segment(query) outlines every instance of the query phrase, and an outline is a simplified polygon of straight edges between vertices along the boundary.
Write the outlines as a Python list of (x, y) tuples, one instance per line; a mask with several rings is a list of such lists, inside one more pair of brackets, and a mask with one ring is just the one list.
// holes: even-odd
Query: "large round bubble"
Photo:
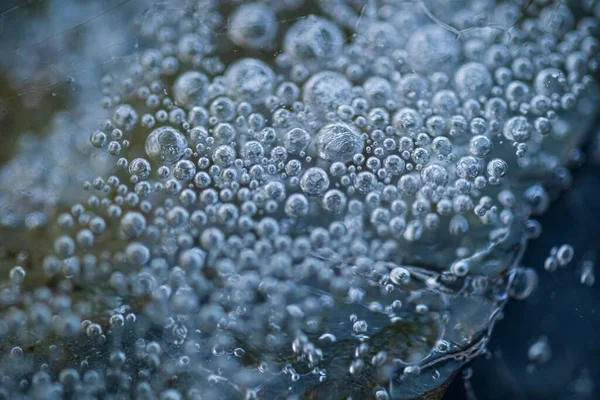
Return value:
[(233, 97), (241, 101), (245, 101), (252, 104), (258, 104), (263, 103), (267, 96), (273, 93), (275, 74), (268, 65), (261, 61), (256, 59), (247, 58), (235, 62), (228, 67), (225, 75), (229, 94)]
[(228, 29), (228, 34), (231, 40), (239, 46), (252, 49), (258, 49), (272, 47), (275, 36), (276, 36), (278, 27), (277, 16), (272, 8), (262, 3), (241, 4), (234, 12), (230, 19)]
[(333, 23), (323, 18), (312, 15), (294, 23), (288, 30), (285, 36), (283, 47), (286, 53), (290, 54), (295, 58), (304, 62), (313, 62), (334, 59), (341, 54), (344, 43), (344, 37), (340, 29)]
[(195, 106), (201, 106), (206, 104), (208, 100), (208, 90), (209, 82), (207, 77), (205, 74), (195, 71), (189, 71), (180, 75), (175, 82), (173, 86), (174, 97), (177, 104), (190, 109)]
[(352, 97), (351, 89), (352, 85), (344, 76), (338, 73), (330, 71), (323, 71), (314, 75), (304, 84), (303, 91), (303, 99), (306, 105), (310, 107), (313, 112), (322, 115), (336, 110), (340, 105), (349, 103)]
[(318, 156), (324, 160), (333, 162), (338, 161), (347, 161), (351, 160), (353, 156), (362, 152), (364, 143), (359, 131), (354, 126), (341, 123), (327, 125), (320, 129), (317, 138)]
[(187, 139), (181, 132), (169, 126), (165, 126), (156, 129), (148, 135), (145, 144), (145, 149), (146, 153), (151, 159), (160, 163), (169, 164), (174, 163), (181, 159), (187, 146)]
[(439, 71), (449, 72), (453, 70), (458, 63), (460, 47), (455, 36), (447, 30), (437, 25), (430, 24), (420, 27), (412, 33), (407, 43), (408, 61), (411, 67), (417, 72), (427, 74)]

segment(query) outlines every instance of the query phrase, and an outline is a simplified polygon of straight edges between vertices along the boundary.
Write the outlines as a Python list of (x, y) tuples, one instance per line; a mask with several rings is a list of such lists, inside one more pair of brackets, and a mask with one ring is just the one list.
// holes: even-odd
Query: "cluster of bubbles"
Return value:
[[(10, 270), (10, 283), (0, 292), (0, 329), (6, 349), (0, 368), (0, 397), (57, 398), (217, 399), (294, 398), (311, 393), (319, 398), (341, 397), (386, 399), (416, 390), (412, 383), (425, 374), (440, 384), (444, 379), (442, 363), (467, 361), (481, 351), (508, 295), (522, 299), (537, 282), (533, 271), (515, 268), (526, 241), (539, 235), (541, 227), (529, 217), (545, 212), (553, 190), (567, 188), (571, 179), (567, 166), (593, 119), (599, 92), (592, 75), (598, 71), (600, 5), (593, 1), (569, 4), (547, 1), (529, 3), (464, 0), (458, 4), (435, 0), (404, 3), (327, 0), (316, 4), (293, 1), (236, 2), (229, 8), (217, 1), (203, 0), (149, 9), (136, 23), (144, 48), (136, 59), (101, 78), (102, 104), (109, 116), (89, 137), (97, 152), (110, 156), (116, 172), (86, 181), (87, 198), (55, 217), (52, 250), (34, 270), (45, 278), (30, 281), (30, 271), (18, 265)], [(571, 246), (562, 246), (550, 255), (561, 266), (573, 257)], [(302, 6), (315, 12), (298, 18)], [(532, 358), (541, 359), (543, 351), (534, 348)]]
[(556, 270), (559, 267), (564, 267), (568, 265), (572, 260), (574, 256), (574, 251), (572, 246), (564, 244), (559, 247), (553, 247), (551, 250), (549, 255), (544, 262), (544, 267), (546, 270), (551, 272)]

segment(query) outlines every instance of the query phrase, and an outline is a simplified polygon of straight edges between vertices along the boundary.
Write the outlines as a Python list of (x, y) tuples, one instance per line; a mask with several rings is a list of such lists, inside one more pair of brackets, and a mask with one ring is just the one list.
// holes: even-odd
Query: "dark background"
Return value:
[[(472, 400), (515, 400), (564, 399), (575, 400), (600, 399), (600, 292), (599, 287), (600, 267), (597, 267), (598, 280), (591, 288), (580, 283), (582, 257), (596, 252), (596, 266), (600, 258), (599, 249), (600, 229), (600, 146), (596, 140), (600, 135), (600, 129), (585, 149), (587, 161), (580, 167), (573, 170), (574, 184), (554, 202), (548, 212), (538, 219), (543, 225), (542, 236), (530, 242), (521, 265), (536, 269), (539, 277), (539, 286), (530, 297), (523, 301), (512, 300), (506, 307), (504, 319), (497, 324), (488, 347), (489, 357), (480, 357), (471, 363), (472, 377), (466, 381), (459, 376), (452, 384), (443, 400), (467, 399)], [(553, 272), (546, 271), (543, 266), (551, 248), (566, 243), (575, 248), (575, 258), (570, 264)], [(541, 336), (547, 336), (552, 353), (551, 361), (541, 365), (533, 363), (527, 357), (528, 348)], [(535, 365), (534, 370), (528, 369), (529, 363)]]

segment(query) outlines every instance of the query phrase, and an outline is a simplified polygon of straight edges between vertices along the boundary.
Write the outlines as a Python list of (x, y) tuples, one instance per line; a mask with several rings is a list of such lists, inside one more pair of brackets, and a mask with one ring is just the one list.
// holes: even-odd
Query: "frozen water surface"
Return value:
[[(1, 270), (5, 275), (0, 293), (0, 398), (63, 399), (378, 399), (439, 398), (458, 369), (484, 351), (508, 297), (526, 298), (537, 285), (536, 275), (518, 264), (529, 240), (539, 235), (539, 226), (531, 218), (546, 212), (554, 195), (571, 185), (569, 166), (594, 122), (598, 102), (599, 4), (592, 0), (561, 2), (479, 1), (381, 1), (349, 0), (94, 2), (46, 0), (18, 2), (0, 12), (1, 30), (0, 125), (4, 134), (0, 173)], [(565, 265), (573, 249), (560, 247), (549, 258)], [(544, 358), (544, 341), (529, 351), (535, 360)]]

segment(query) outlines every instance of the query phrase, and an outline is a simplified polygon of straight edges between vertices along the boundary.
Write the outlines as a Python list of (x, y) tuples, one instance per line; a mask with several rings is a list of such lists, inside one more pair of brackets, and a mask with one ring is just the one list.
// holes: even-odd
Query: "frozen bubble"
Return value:
[(453, 149), (452, 142), (446, 137), (435, 137), (432, 142), (432, 150), (440, 156), (445, 157), (451, 154)]
[(18, 285), (20, 285), (24, 280), (26, 276), (26, 271), (20, 266), (16, 266), (11, 269), (9, 273), (9, 277), (12, 283)]
[(534, 269), (529, 268), (525, 268), (517, 267), (514, 272), (514, 276), (513, 280), (509, 289), (509, 293), (512, 298), (519, 300), (523, 300), (529, 297), (534, 291), (537, 287), (539, 279), (537, 274)]
[(432, 102), (433, 110), (437, 113), (443, 115), (452, 115), (456, 112), (458, 108), (460, 103), (458, 98), (455, 92), (450, 90), (442, 90), (437, 92), (433, 95)]
[(509, 119), (505, 124), (503, 130), (503, 134), (506, 139), (513, 141), (522, 143), (527, 141), (530, 139), (532, 131), (532, 127), (526, 117), (520, 116), (516, 116)]
[(407, 44), (408, 60), (411, 67), (416, 71), (420, 73), (427, 74), (440, 71), (445, 72), (451, 72), (455, 67), (458, 62), (460, 50), (457, 38), (450, 32), (437, 25), (430, 24), (417, 28), (410, 37)]
[(118, 127), (128, 131), (134, 128), (138, 121), (138, 114), (132, 106), (128, 104), (123, 104), (118, 106), (115, 110), (113, 115), (113, 119), (115, 123)]
[[(161, 64), (164, 75), (171, 75), (175, 73), (179, 66), (179, 60), (186, 62), (192, 62), (195, 57), (203, 54), (206, 50), (206, 45), (205, 41), (201, 36), (194, 32), (190, 32), (182, 35), (177, 39), (176, 48), (173, 46), (171, 52), (176, 52), (177, 58), (176, 58), (168, 53), (164, 54)], [(175, 36), (173, 31), (166, 30), (162, 32), (167, 36), (171, 35)], [(176, 40), (174, 36), (172, 40)]]
[(543, 95), (550, 97), (555, 94), (560, 94), (564, 93), (567, 81), (562, 71), (558, 69), (554, 68), (548, 68), (541, 71), (536, 75), (534, 85), (537, 93)]
[(294, 154), (298, 154), (306, 150), (310, 144), (311, 140), (310, 134), (304, 129), (300, 128), (293, 128), (286, 132), (284, 139), (284, 145), (289, 153)]
[(308, 62), (315, 62), (326, 60), (335, 59), (341, 54), (344, 43), (344, 36), (340, 29), (334, 24), (328, 20), (317, 16), (311, 15), (306, 18), (301, 19), (289, 28), (284, 38), (284, 42), (283, 47), (286, 53), (301, 61)]
[(595, 266), (593, 260), (587, 259), (582, 262), (581, 267), (581, 271), (580, 280), (581, 284), (588, 286), (593, 286), (595, 283)]
[(556, 254), (556, 257), (558, 261), (560, 266), (564, 266), (568, 264), (573, 260), (574, 254), (574, 250), (572, 246), (566, 244), (561, 246), (560, 246)]
[(125, 214), (121, 220), (121, 229), (128, 237), (132, 238), (136, 238), (142, 235), (145, 230), (147, 225), (145, 217), (141, 213), (134, 211), (130, 211)]
[(267, 97), (273, 93), (275, 81), (275, 75), (271, 68), (266, 64), (259, 60), (251, 58), (246, 58), (235, 62), (229, 66), (225, 74), (229, 94), (238, 100), (247, 102), (251, 104), (260, 104), (264, 102)]
[[(555, 170), (556, 180), (569, 181), (560, 167), (562, 152), (574, 154), (571, 140), (561, 145), (583, 109), (592, 116), (592, 105), (583, 104), (596, 66), (593, 17), (575, 26), (562, 7), (536, 3), (523, 18), (519, 5), (495, 5), (494, 0), (428, 1), (420, 5), (387, 1), (324, 0), (304, 11), (326, 13), (331, 19), (287, 12), (303, 0), (185, 1), (152, 8), (140, 18), (142, 57), (117, 58), (130, 65), (101, 80), (102, 104), (109, 109), (108, 119), (89, 139), (96, 150), (54, 138), (43, 143), (24, 141), (24, 164), (0, 170), (2, 221), (8, 221), (19, 204), (4, 193), (16, 191), (50, 215), (66, 191), (70, 175), (85, 176), (88, 199), (49, 227), (57, 231), (39, 268), (46, 279), (37, 278), (35, 264), (22, 256), (27, 278), (15, 267), (0, 297), (3, 308), (0, 335), (35, 358), (12, 371), (8, 367), (0, 397), (40, 397), (35, 391), (58, 379), (67, 398), (112, 398), (122, 392), (141, 398), (273, 398), (281, 389), (291, 396), (327, 398), (346, 378), (337, 372), (350, 369), (356, 384), (344, 385), (342, 396), (385, 398), (415, 396), (415, 379), (442, 382), (446, 366), (436, 349), (473, 358), (480, 349), (473, 346), (505, 302), (508, 280), (512, 297), (521, 299), (532, 290), (535, 279), (530, 270), (516, 268), (518, 243), (533, 236), (526, 218), (547, 208), (551, 198), (540, 178)], [(75, 109), (76, 122), (55, 129), (64, 136), (88, 114), (93, 124), (102, 115)], [(407, 370), (389, 394), (382, 387), (398, 363)], [(557, 247), (549, 258), (548, 268), (555, 269), (571, 256)], [(34, 155), (58, 142), (48, 158), (60, 165), (54, 171)], [(84, 168), (90, 154), (104, 169), (95, 173)], [(85, 158), (62, 157), (63, 150), (74, 146)], [(76, 90), (73, 104), (98, 99)], [(74, 365), (56, 355), (65, 350), (78, 356)], [(118, 155), (116, 175), (103, 180), (114, 166), (107, 154)], [(32, 174), (45, 185), (19, 185)], [(442, 308), (451, 319), (430, 318)], [(593, 283), (593, 270), (586, 269), (585, 283)], [(67, 9), (62, 0), (47, 0), (56, 7)], [(20, 57), (19, 63), (35, 63), (35, 57)], [(82, 36), (105, 37), (94, 29)], [(38, 216), (26, 216), (31, 227)], [(135, 1), (114, 10), (121, 13)], [(30, 292), (39, 283), (49, 287)]]
[(141, 179), (146, 179), (150, 176), (151, 170), (151, 166), (149, 162), (144, 158), (137, 158), (132, 160), (129, 166), (129, 172), (132, 176), (136, 176)]
[(160, 163), (169, 164), (175, 163), (182, 158), (187, 147), (187, 139), (180, 131), (168, 126), (164, 126), (156, 129), (148, 135), (145, 145), (145, 149), (146, 153), (151, 159)]
[(527, 353), (528, 358), (532, 361), (540, 364), (544, 364), (550, 361), (552, 354), (550, 346), (547, 337), (540, 337), (537, 341), (530, 346)]
[(314, 197), (323, 195), (328, 188), (330, 183), (327, 173), (321, 168), (314, 167), (306, 170), (302, 177), (300, 181), (300, 185), (304, 193), (308, 196)]
[(553, 7), (544, 7), (541, 11), (539, 17), (539, 25), (544, 31), (552, 33), (560, 37), (566, 34), (570, 30), (572, 29), (575, 23), (575, 19), (572, 12), (567, 5), (560, 3)]
[(395, 284), (400, 285), (405, 285), (411, 282), (411, 275), (409, 271), (405, 268), (401, 267), (394, 267), (390, 272), (390, 278)]
[(303, 217), (307, 215), (309, 209), (309, 205), (308, 201), (304, 195), (296, 193), (291, 195), (287, 200), (285, 204), (285, 212), (291, 217)]
[(366, 28), (363, 31), (368, 44), (366, 45), (378, 51), (385, 51), (400, 47), (404, 44), (403, 37), (398, 34), (398, 32), (392, 24), (380, 20), (366, 23)]
[(548, 193), (545, 188), (538, 184), (536, 184), (527, 188), (523, 194), (523, 197), (526, 202), (531, 208), (531, 212), (535, 215), (539, 215), (545, 212), (549, 208), (550, 204), (550, 197)]
[(373, 104), (383, 106), (387, 102), (392, 99), (392, 95), (393, 91), (392, 87), (389, 81), (381, 77), (375, 76), (368, 78), (363, 85), (366, 93), (369, 98), (373, 103)]
[(504, 160), (496, 158), (489, 161), (487, 165), (487, 173), (489, 177), (494, 178), (500, 178), (506, 175), (508, 169), (508, 165)]
[(377, 180), (376, 176), (372, 173), (367, 171), (364, 171), (357, 174), (355, 179), (354, 186), (359, 193), (365, 194), (369, 193), (374, 190), (377, 184)]
[(351, 90), (352, 86), (348, 80), (342, 75), (336, 72), (328, 71), (323, 71), (314, 75), (304, 84), (303, 91), (303, 99), (305, 104), (310, 107), (312, 112), (322, 116), (330, 112), (336, 111), (339, 106), (350, 103), (352, 96)]
[(323, 194), (322, 205), (325, 210), (337, 215), (341, 214), (345, 209), (347, 203), (347, 199), (344, 193), (337, 189), (332, 189)]
[(478, 135), (471, 138), (469, 144), (469, 152), (473, 155), (477, 157), (483, 158), (489, 154), (490, 154), (493, 148), (493, 145), (491, 141), (488, 137), (482, 135)]
[(353, 125), (342, 123), (328, 124), (319, 130), (317, 138), (317, 145), (319, 157), (327, 161), (334, 162), (339, 161), (346, 162), (351, 160), (353, 156), (362, 152), (364, 145), (364, 141), (357, 128)]
[(242, 155), (250, 164), (257, 164), (261, 162), (265, 155), (265, 150), (263, 146), (260, 142), (256, 141), (249, 141), (244, 144)]
[(222, 143), (230, 143), (234, 141), (237, 135), (237, 131), (233, 125), (229, 123), (219, 123), (213, 130), (212, 135), (217, 142)]
[(209, 80), (205, 74), (195, 71), (188, 71), (178, 76), (173, 86), (174, 99), (178, 105), (190, 109), (196, 106), (202, 106), (207, 104), (209, 92), (208, 93)]
[[(469, 273), (470, 269), (469, 263), (463, 260), (460, 260), (454, 263), (453, 263), (450, 269), (452, 273), (458, 277), (464, 277)], [(463, 224), (467, 223), (463, 216), (453, 216), (450, 227), (450, 233), (459, 231), (463, 233), (469, 229)]]
[(64, 259), (70, 257), (74, 254), (75, 250), (75, 242), (70, 236), (66, 235), (62, 235), (55, 240), (54, 245), (54, 249), (55, 253), (59, 258)]
[(422, 117), (419, 112), (411, 108), (402, 108), (394, 115), (393, 120), (394, 125), (398, 130), (399, 134), (403, 136), (409, 136), (414, 135), (420, 132), (423, 126), (423, 122)]
[(409, 73), (402, 77), (396, 89), (403, 99), (408, 105), (416, 105), (418, 101), (428, 97), (429, 95), (429, 89), (427, 81), (419, 75), (414, 73)]
[(443, 186), (447, 183), (449, 178), (447, 170), (441, 165), (434, 163), (423, 168), (421, 172), (421, 178), (423, 182), (430, 185), (439, 186)]
[(489, 95), (493, 85), (492, 76), (486, 67), (482, 64), (473, 62), (469, 62), (461, 66), (456, 72), (454, 79), (456, 89), (460, 96), (464, 99), (472, 98), (477, 99), (480, 97)]
[(90, 136), (90, 141), (94, 147), (101, 148), (105, 146), (108, 142), (107, 137), (105, 133), (101, 131), (94, 131)]
[(196, 172), (196, 168), (193, 162), (189, 160), (179, 160), (175, 165), (173, 169), (173, 176), (177, 179), (184, 181), (191, 181), (194, 177)]
[(217, 148), (214, 152), (212, 158), (215, 164), (221, 167), (227, 167), (231, 166), (234, 162), (236, 154), (234, 149), (230, 146), (226, 145), (222, 145)]
[(392, 175), (399, 175), (404, 171), (406, 163), (402, 158), (395, 154), (391, 154), (384, 159), (383, 164), (386, 171)]
[(456, 165), (456, 173), (460, 178), (464, 178), (470, 180), (474, 180), (478, 176), (481, 171), (481, 162), (477, 158), (470, 156), (464, 156), (459, 159)]
[(209, 187), (212, 182), (212, 180), (209, 174), (203, 171), (201, 171), (196, 174), (194, 178), (194, 182), (195, 186), (201, 189), (203, 189)]
[(229, 37), (237, 46), (253, 49), (258, 49), (272, 47), (278, 28), (277, 18), (273, 8), (265, 4), (256, 2), (258, 3), (241, 4), (233, 13), (229, 21), (228, 32)]

